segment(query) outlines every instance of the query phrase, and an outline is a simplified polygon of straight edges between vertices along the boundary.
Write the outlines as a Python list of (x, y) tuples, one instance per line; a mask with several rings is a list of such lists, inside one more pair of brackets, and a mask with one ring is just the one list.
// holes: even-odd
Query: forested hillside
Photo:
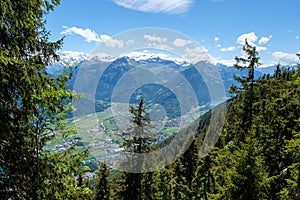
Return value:
[[(209, 122), (209, 113), (203, 116), (199, 121), (199, 131), (192, 145), (176, 162), (169, 166), (149, 174), (139, 175), (141, 182), (135, 186), (143, 188), (138, 192), (133, 193), (130, 199), (259, 199), (300, 199), (300, 159), (299, 154), (300, 148), (300, 70), (293, 70), (282, 68), (278, 65), (274, 70), (274, 76), (266, 75), (257, 80), (251, 79), (252, 71), (259, 63), (259, 59), (254, 47), (246, 44), (243, 50), (248, 51), (249, 56), (245, 68), (239, 65), (235, 67), (248, 71), (248, 76), (235, 78), (241, 82), (242, 88), (233, 87), (234, 97), (227, 102), (228, 106), (225, 125), (222, 133), (217, 144), (208, 155), (203, 156), (200, 150)], [(110, 171), (107, 181), (110, 192), (106, 191), (109, 199), (123, 199), (123, 194), (128, 194), (126, 182), (123, 178), (127, 174)], [(102, 169), (101, 178), (108, 172)], [(238, 57), (237, 63), (241, 61)]]

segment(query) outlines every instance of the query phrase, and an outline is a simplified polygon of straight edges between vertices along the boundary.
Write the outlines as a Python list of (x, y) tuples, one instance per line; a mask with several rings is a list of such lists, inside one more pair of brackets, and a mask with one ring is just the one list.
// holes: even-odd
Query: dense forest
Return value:
[[(49, 33), (45, 28), (45, 15), (59, 5), (59, 0), (39, 0), (21, 1), (1, 0), (0, 5), (1, 9), (0, 16), (0, 162), (0, 199), (153, 199), (300, 199), (300, 66), (296, 69), (276, 66), (273, 75), (267, 74), (261, 77), (254, 77), (254, 69), (260, 65), (259, 56), (255, 48), (246, 41), (243, 50), (246, 56), (236, 58), (236, 68), (247, 72), (247, 76), (233, 76), (240, 84), (231, 87), (232, 98), (225, 102), (227, 109), (226, 113), (219, 111), (219, 115), (226, 115), (225, 125), (217, 143), (209, 153), (204, 155), (200, 151), (210, 120), (210, 111), (201, 117), (193, 126), (198, 126), (196, 136), (189, 148), (172, 164), (152, 172), (140, 173), (130, 173), (112, 169), (105, 163), (99, 163), (97, 174), (94, 178), (84, 178), (84, 173), (89, 170), (89, 166), (83, 163), (88, 154), (88, 149), (82, 152), (74, 151), (76, 144), (63, 152), (51, 152), (44, 150), (46, 143), (55, 137), (58, 132), (64, 135), (74, 134), (76, 130), (66, 128), (67, 123), (66, 116), (72, 108), (70, 101), (80, 97), (72, 91), (68, 90), (68, 81), (72, 75), (69, 65), (57, 78), (47, 75), (45, 68), (59, 59), (58, 51), (61, 47), (63, 40), (49, 42)], [(147, 112), (141, 99), (139, 106), (130, 108), (132, 126), (128, 133), (124, 133), (125, 140), (121, 146), (129, 153), (147, 153), (165, 144), (155, 143), (154, 133), (149, 134), (150, 127)], [(130, 157), (124, 164), (142, 169), (147, 161)]]

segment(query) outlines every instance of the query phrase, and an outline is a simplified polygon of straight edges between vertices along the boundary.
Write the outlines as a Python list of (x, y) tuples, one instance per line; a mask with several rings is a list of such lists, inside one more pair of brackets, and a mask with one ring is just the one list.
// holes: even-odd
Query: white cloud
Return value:
[(157, 49), (168, 50), (173, 50), (173, 48), (172, 48), (166, 44), (158, 44), (154, 42), (155, 43), (148, 43), (149, 48), (150, 47), (153, 47)]
[(262, 45), (268, 43), (273, 36), (271, 35), (268, 37), (262, 37), (259, 41), (259, 45)]
[(208, 51), (206, 48), (198, 46), (199, 47), (193, 48), (186, 48), (185, 51), (187, 53), (207, 53)]
[(188, 60), (191, 63), (196, 63), (200, 61), (211, 61), (212, 59), (212, 58), (207, 52), (209, 51), (206, 48), (198, 46), (199, 47), (193, 48), (187, 48), (185, 49), (185, 53), (183, 54), (183, 58)]
[(172, 50), (172, 48), (171, 48), (167, 45), (156, 45), (155, 48), (165, 50)]
[(295, 39), (299, 39), (300, 37), (300, 36), (296, 36)]
[(134, 10), (145, 12), (156, 13), (179, 14), (184, 13), (188, 11), (192, 5), (194, 1), (195, 0), (111, 0), (114, 2), (119, 6)]
[(223, 46), (220, 44), (218, 44), (217, 47), (220, 48)]
[(256, 51), (258, 52), (262, 51), (266, 51), (267, 49), (267, 47), (257, 46), (256, 47)]
[(76, 34), (81, 36), (88, 42), (95, 42), (99, 43), (104, 41), (110, 38), (110, 36), (106, 35), (99, 35), (94, 31), (90, 29), (84, 29), (76, 27), (70, 27), (64, 26), (62, 27), (66, 29), (60, 33), (66, 35), (71, 35)]
[(190, 40), (186, 40), (179, 38), (178, 38), (173, 41), (173, 45), (177, 47), (183, 47), (189, 44), (193, 43), (194, 42)]
[(105, 41), (111, 39), (111, 37), (107, 35), (103, 35), (105, 34), (99, 36), (102, 41)]
[(277, 60), (283, 64), (289, 64), (298, 63), (299, 61), (299, 59), (297, 55), (296, 54), (292, 54), (283, 52), (275, 52), (271, 54), (277, 59)]
[[(115, 48), (115, 47), (119, 48), (123, 48), (124, 46), (124, 42), (121, 40), (115, 39), (110, 36), (104, 34), (100, 35), (98, 34), (94, 31), (90, 29), (84, 29), (76, 27), (72, 27), (70, 28), (66, 26), (62, 26), (67, 30), (62, 31), (61, 34), (70, 35), (76, 34), (81, 36), (88, 42), (95, 42), (99, 43), (104, 42), (104, 43), (106, 46)], [(129, 41), (129, 43), (132, 43), (132, 41)]]
[[(245, 43), (246, 38), (248, 43), (248, 44), (257, 48), (256, 49), (259, 53), (259, 51), (263, 51), (267, 50), (267, 48), (262, 46), (258, 46), (258, 45), (254, 43), (257, 42), (258, 38), (256, 34), (254, 32), (250, 32), (250, 33), (243, 34), (238, 37), (236, 41), (239, 44), (244, 45)], [(267, 38), (268, 37), (263, 37), (259, 40), (259, 44), (261, 45), (266, 43), (269, 42), (269, 41), (272, 37), (272, 35)]]
[(231, 59), (229, 60), (216, 60), (215, 63), (219, 63), (227, 66), (233, 66), (236, 62), (236, 60), (235, 59)]
[(214, 41), (218, 42), (216, 41), (219, 41), (219, 37), (216, 37), (215, 36)]
[(255, 33), (253, 32), (252, 32), (250, 33), (243, 34), (238, 37), (236, 42), (242, 45), (246, 44), (245, 43), (246, 38), (247, 40), (248, 44), (253, 45), (255, 44), (253, 43), (257, 41), (257, 37)]
[(152, 35), (144, 35), (144, 39), (145, 39), (152, 42), (166, 42), (167, 40), (167, 38), (164, 38)]
[(124, 42), (121, 40), (111, 38), (109, 39), (104, 41), (106, 46), (114, 48), (116, 47), (119, 48), (123, 48), (124, 46)]
[(220, 51), (225, 52), (233, 51), (237, 48), (233, 46), (230, 47), (226, 48), (221, 48)]
[(135, 44), (135, 41), (133, 40), (127, 40), (126, 43), (126, 45), (130, 45)]

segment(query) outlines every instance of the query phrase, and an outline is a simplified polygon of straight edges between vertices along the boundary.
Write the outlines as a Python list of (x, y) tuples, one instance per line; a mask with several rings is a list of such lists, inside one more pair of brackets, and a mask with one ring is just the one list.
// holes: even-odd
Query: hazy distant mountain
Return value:
[[(181, 115), (180, 103), (187, 102), (195, 96), (197, 105), (204, 105), (210, 101), (208, 90), (201, 76), (194, 66), (178, 59), (168, 58), (163, 59), (157, 56), (130, 54), (116, 59), (112, 62), (104, 62), (100, 59), (96, 58), (85, 61), (79, 66), (80, 74), (76, 73), (74, 78), (70, 82), (72, 86), (79, 87), (81, 92), (84, 92), (90, 99), (95, 101), (96, 111), (102, 111), (110, 106), (110, 102), (115, 101), (123, 103), (137, 103), (142, 96), (148, 105), (157, 104), (162, 105), (165, 109), (169, 117), (175, 117)], [(102, 69), (105, 69), (100, 77), (96, 73)], [(135, 83), (142, 83), (134, 89)], [(123, 78), (129, 77), (127, 81)], [(95, 94), (94, 97), (88, 94)], [(93, 92), (94, 88), (96, 88), (96, 92)], [(80, 78), (79, 82), (85, 84), (79, 84), (78, 81)], [(118, 92), (115, 91), (118, 87)]]
[(52, 65), (46, 67), (46, 69), (48, 74), (56, 76), (65, 66), (69, 65), (76, 66), (74, 65), (79, 65), (84, 61), (88, 59), (88, 56), (84, 54), (78, 54), (70, 56), (69, 54), (65, 53), (60, 55), (60, 61), (52, 64)]
[[(199, 66), (202, 70), (216, 68), (222, 77), (227, 97), (231, 95), (227, 92), (232, 84), (237, 84), (233, 78), (233, 74), (247, 75), (247, 71), (241, 72), (232, 67), (230, 67), (220, 64), (215, 65), (208, 62), (200, 62), (196, 64), (191, 64), (181, 59), (165, 54), (157, 54), (141, 52), (133, 52), (122, 57), (116, 58), (105, 56), (95, 56), (88, 59), (84, 56), (75, 59), (71, 58), (64, 58), (61, 63), (57, 63), (46, 69), (49, 74), (56, 75), (63, 67), (66, 63), (71, 62), (78, 65), (73, 78), (70, 82), (70, 87), (80, 90), (95, 106), (96, 111), (102, 111), (110, 106), (111, 101), (118, 101), (127, 103), (129, 98), (131, 103), (137, 103), (142, 96), (148, 105), (155, 104), (159, 104), (163, 106), (170, 117), (175, 117), (181, 114), (180, 107), (180, 103), (187, 101), (195, 96), (197, 99), (197, 105), (204, 105), (210, 102), (210, 94), (204, 79), (197, 69)], [(272, 66), (268, 67), (255, 69), (255, 78), (261, 77), (264, 73), (272, 73), (275, 67)], [(138, 72), (138, 70), (148, 69), (156, 79), (151, 80), (150, 76)], [(130, 86), (137, 86), (133, 83), (144, 83), (148, 83), (136, 88)], [(101, 68), (105, 70), (100, 74)], [(190, 90), (186, 89), (189, 84)], [(162, 83), (156, 80), (164, 81)], [(87, 114), (92, 111), (86, 111)], [(131, 97), (127, 97), (130, 93)], [(125, 80), (127, 76), (128, 80)]]

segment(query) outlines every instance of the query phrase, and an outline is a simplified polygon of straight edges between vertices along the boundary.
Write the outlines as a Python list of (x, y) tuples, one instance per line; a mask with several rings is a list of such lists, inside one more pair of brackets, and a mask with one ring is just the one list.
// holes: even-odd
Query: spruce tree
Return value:
[(143, 169), (148, 166), (145, 166), (144, 154), (149, 153), (153, 150), (152, 144), (156, 141), (155, 137), (155, 133), (151, 132), (151, 127), (149, 115), (146, 110), (143, 99), (141, 99), (137, 108), (130, 106), (130, 110), (129, 110), (132, 115), (132, 119), (130, 120), (132, 124), (130, 128), (125, 132), (123, 134), (124, 138), (124, 142), (121, 146), (128, 155), (124, 163), (125, 167), (129, 167), (135, 170), (135, 173), (125, 172), (125, 189), (123, 195), (124, 199), (142, 199), (145, 191), (151, 191), (151, 184), (145, 184), (144, 180), (145, 181), (149, 182), (152, 177), (151, 172), (146, 173), (148, 174), (143, 174)]
[(109, 176), (110, 170), (106, 163), (101, 163), (98, 171), (96, 177), (96, 182), (97, 180), (95, 191), (96, 195), (95, 199), (98, 200), (108, 200), (110, 196), (110, 191)]
[(234, 85), (230, 87), (230, 92), (235, 94), (244, 102), (243, 109), (242, 107), (243, 112), (241, 120), (241, 134), (239, 140), (244, 141), (247, 134), (252, 124), (253, 116), (254, 89), (255, 81), (254, 73), (256, 67), (260, 66), (258, 54), (255, 46), (251, 46), (246, 39), (242, 50), (246, 54), (245, 57), (235, 57), (236, 63), (234, 67), (240, 71), (247, 71), (247, 76), (241, 76), (234, 75), (234, 79), (238, 82), (239, 86)]
[[(285, 142), (286, 143), (284, 153), (285, 153), (284, 157), (289, 157), (288, 162), (286, 162), (280, 172), (280, 176), (285, 179), (285, 185), (281, 188), (280, 195), (281, 199), (300, 199), (300, 65), (298, 65), (298, 69), (294, 75), (293, 73), (293, 80), (288, 83), (289, 88), (287, 97), (289, 97), (289, 102), (288, 104), (290, 108), (288, 116), (290, 117), (289, 121), (285, 121), (288, 123), (286, 127), (286, 131), (292, 133), (291, 139)], [(300, 57), (300, 54), (297, 55)]]
[[(5, 0), (0, 0), (0, 53), (0, 167), (3, 171), (0, 176), (1, 197), (16, 199), (43, 199), (46, 193), (45, 190), (52, 191), (52, 198), (54, 187), (59, 197), (63, 192), (58, 191), (66, 188), (57, 187), (49, 182), (54, 183), (56, 178), (60, 181), (64, 176), (64, 183), (70, 186), (73, 181), (72, 173), (75, 173), (77, 162), (58, 160), (64, 158), (72, 159), (72, 156), (68, 157), (70, 151), (55, 155), (49, 152), (45, 152), (44, 148), (47, 142), (61, 129), (66, 125), (66, 114), (71, 108), (70, 102), (74, 95), (73, 91), (67, 91), (67, 83), (72, 74), (64, 72), (56, 77), (49, 76), (46, 71), (46, 67), (59, 60), (59, 56), (56, 52), (61, 48), (62, 40), (53, 42), (49, 41), (50, 34), (45, 27), (45, 15), (51, 11), (59, 4), (60, 0), (21, 0), (17, 1)], [(69, 166), (65, 164), (69, 162)]]

